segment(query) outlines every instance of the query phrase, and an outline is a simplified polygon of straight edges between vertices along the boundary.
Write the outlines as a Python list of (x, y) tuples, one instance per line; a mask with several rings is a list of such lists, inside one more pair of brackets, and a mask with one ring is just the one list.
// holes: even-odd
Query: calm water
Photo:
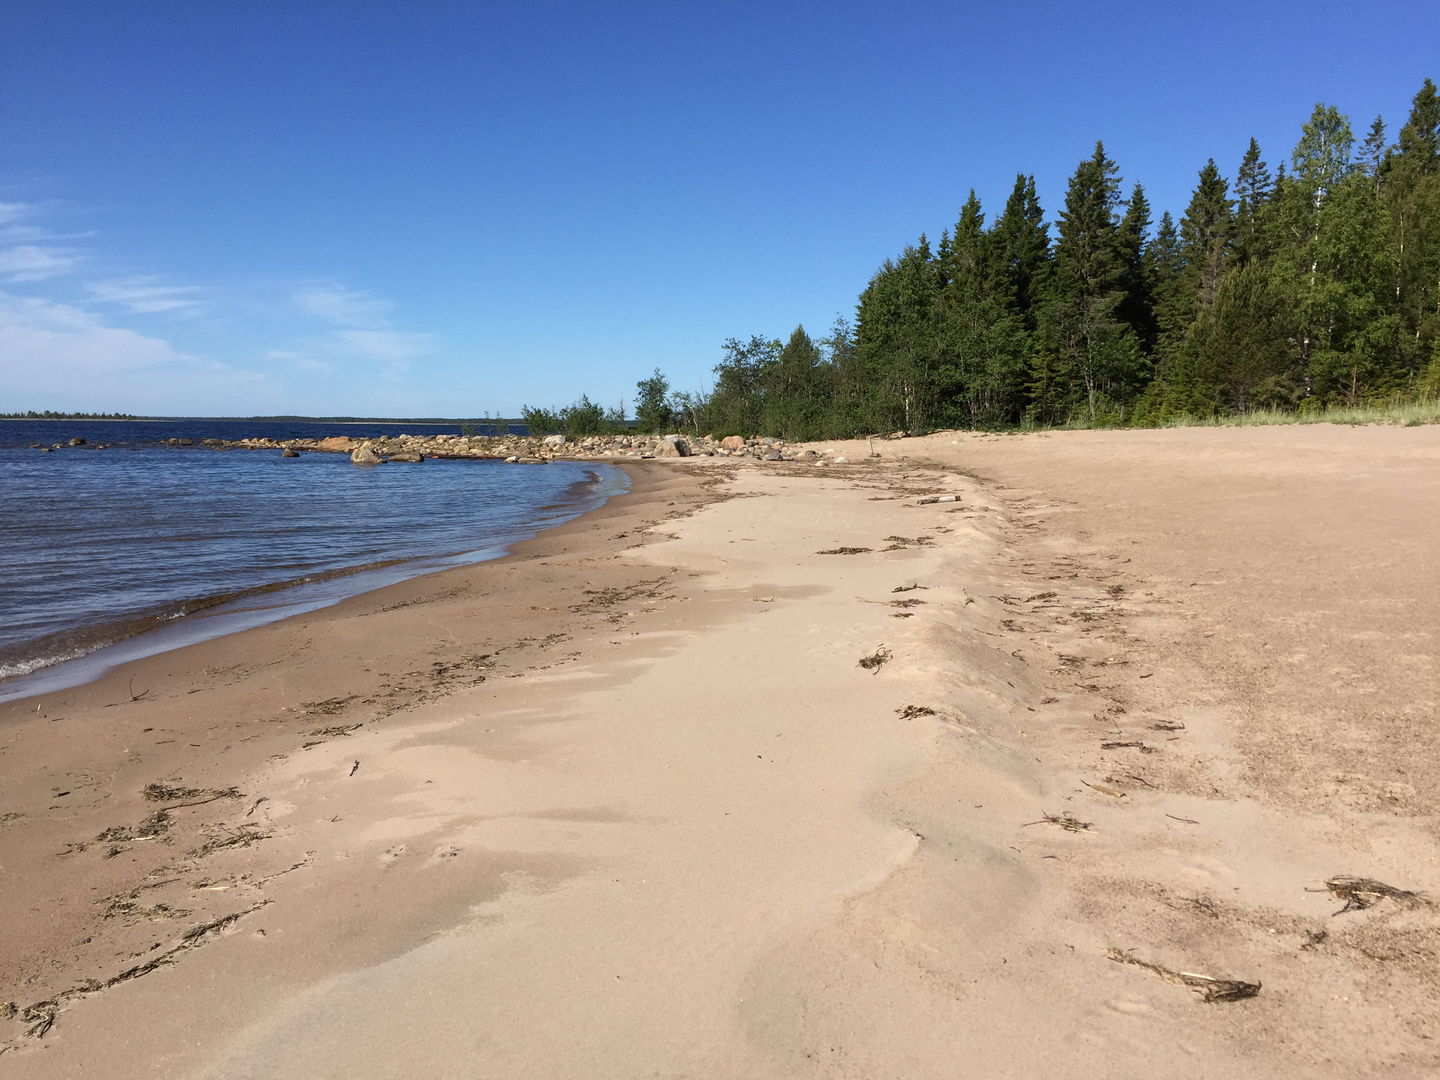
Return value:
[[(309, 454), (282, 460), (277, 452), (158, 447), (159, 438), (313, 437), (355, 431), (351, 426), (172, 421), (158, 424), (0, 421), (0, 699), (75, 683), (113, 663), (336, 602), (349, 595), (440, 568), (498, 556), (515, 542), (581, 514), (626, 487), (625, 474), (609, 466), (572, 463), (527, 468), (479, 461), (428, 461), (419, 465), (353, 466), (344, 454)], [(110, 449), (72, 448), (41, 454), (27, 444), (64, 442), (75, 436), (112, 445)], [(367, 425), (363, 435), (458, 432), (456, 428)]]

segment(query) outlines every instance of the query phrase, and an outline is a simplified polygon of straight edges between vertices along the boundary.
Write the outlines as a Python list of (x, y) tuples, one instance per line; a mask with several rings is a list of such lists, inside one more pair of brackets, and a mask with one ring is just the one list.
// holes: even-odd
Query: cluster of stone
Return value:
[[(769, 461), (819, 462), (828, 460), (814, 450), (795, 448), (776, 438), (746, 438), (735, 435), (716, 440), (708, 436), (618, 434), (570, 439), (563, 435), (525, 436), (405, 435), (363, 441), (339, 435), (323, 439), (289, 439), (249, 438), (232, 441), (205, 439), (202, 444), (213, 448), (278, 450), (286, 457), (299, 457), (302, 452), (347, 453), (356, 464), (419, 463), (428, 458), (501, 460), (512, 464), (543, 464), (556, 459), (676, 458), (697, 456), (746, 457)], [(194, 445), (191, 440), (169, 440), (179, 445)]]

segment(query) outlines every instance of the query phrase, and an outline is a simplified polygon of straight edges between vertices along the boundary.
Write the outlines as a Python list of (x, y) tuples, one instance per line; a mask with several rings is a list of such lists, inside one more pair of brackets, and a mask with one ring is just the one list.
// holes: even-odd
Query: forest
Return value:
[[(924, 235), (881, 265), (860, 294), (854, 320), (840, 319), (819, 339), (798, 326), (786, 341), (760, 335), (726, 340), (712, 390), (675, 394), (661, 370), (637, 383), (636, 427), (809, 439), (883, 432), (1059, 426), (1145, 426), (1276, 409), (1312, 414), (1336, 407), (1432, 400), (1440, 394), (1440, 94), (1426, 78), (1393, 142), (1381, 117), (1358, 140), (1348, 117), (1331, 105), (1317, 104), (1289, 157), (1272, 168), (1254, 138), (1241, 154), (1232, 180), (1210, 159), (1199, 169), (1193, 193), (1178, 222), (1168, 210), (1155, 221), (1141, 182), (1124, 191), (1117, 166), (1100, 142), (1072, 174), (1052, 231), (1030, 175), (1018, 175), (1005, 205), (990, 219), (972, 190), (955, 223), (933, 243)], [(624, 409), (602, 409), (584, 397), (565, 410), (525, 409), (531, 429), (592, 433), (624, 422)]]

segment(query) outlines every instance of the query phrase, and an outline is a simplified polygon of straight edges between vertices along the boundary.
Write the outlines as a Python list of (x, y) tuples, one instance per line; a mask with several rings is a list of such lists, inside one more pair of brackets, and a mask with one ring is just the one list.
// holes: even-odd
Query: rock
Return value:
[(82, 446), (86, 445), (87, 441), (84, 437), (73, 437), (69, 440), (67, 445), (73, 447)]
[(784, 456), (779, 450), (771, 449), (764, 454), (762, 460), (769, 461), (780, 461), (784, 460)]
[(526, 456), (521, 456), (516, 459), (516, 463), (524, 465), (541, 465), (548, 464), (550, 459), (542, 457)]
[(721, 448), (730, 451), (741, 451), (745, 449), (745, 441), (743, 437), (738, 435), (731, 435), (723, 438), (720, 442)]
[(957, 496), (952, 495), (945, 495), (926, 497), (918, 500), (917, 505), (925, 505), (941, 503), (952, 503), (958, 501)]
[(355, 441), (348, 437), (340, 436), (332, 436), (321, 440), (315, 445), (315, 449), (320, 451), (349, 453), (357, 447)]
[(655, 449), (655, 456), (664, 458), (692, 456), (689, 445), (683, 437), (676, 435), (669, 435), (663, 437), (659, 440)]
[(47, 453), (53, 453), (55, 448), (51, 447), (47, 447), (43, 446), (39, 448), (40, 452)]
[(838, 456), (833, 459), (833, 464), (848, 464), (848, 458), (842, 456)]
[(369, 443), (363, 443), (352, 451), (350, 456), (352, 463), (359, 465), (377, 465), (383, 463), (383, 459), (377, 455)]
[(549, 447), (561, 447), (567, 444), (567, 439), (565, 435), (561, 434), (553, 434), (545, 437), (542, 441), (542, 445)]
[(285, 458), (299, 458), (300, 456), (299, 452), (292, 448), (286, 448), (282, 450), (280, 457)]
[(425, 456), (417, 452), (406, 452), (397, 454), (390, 456), (385, 460), (389, 463), (420, 463), (425, 460)]
[(782, 441), (772, 437), (766, 436), (760, 440), (762, 445), (766, 447), (772, 447), (778, 445)]
[(504, 462), (508, 464), (513, 464), (518, 463), (519, 459), (517, 455), (512, 455), (504, 458)]

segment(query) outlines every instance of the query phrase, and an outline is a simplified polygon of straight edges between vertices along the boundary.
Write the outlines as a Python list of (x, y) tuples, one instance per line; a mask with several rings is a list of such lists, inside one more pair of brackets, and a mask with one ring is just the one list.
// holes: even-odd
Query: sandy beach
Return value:
[(633, 491), (497, 561), (408, 581), (315, 613), (129, 664), (84, 687), (0, 704), (0, 1003), (0, 1071), (24, 1078), (609, 1077), (1430, 1077), (1440, 1068), (1440, 866), (1440, 429), (1318, 426), (995, 435), (955, 434), (830, 445), (847, 464), (681, 459), (627, 464)]

